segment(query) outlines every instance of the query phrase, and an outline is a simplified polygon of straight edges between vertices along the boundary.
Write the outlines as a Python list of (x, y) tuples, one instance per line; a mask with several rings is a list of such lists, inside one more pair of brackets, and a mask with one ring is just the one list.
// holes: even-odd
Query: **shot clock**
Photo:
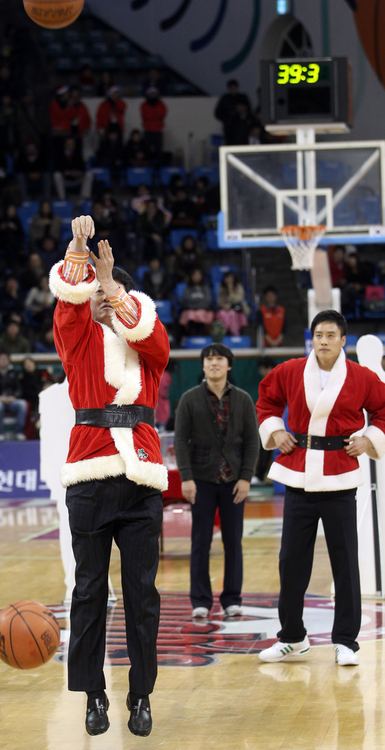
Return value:
[(308, 124), (342, 122), (352, 125), (351, 103), (350, 65), (347, 58), (292, 58), (290, 59), (267, 60), (261, 61), (261, 115), (263, 124)]

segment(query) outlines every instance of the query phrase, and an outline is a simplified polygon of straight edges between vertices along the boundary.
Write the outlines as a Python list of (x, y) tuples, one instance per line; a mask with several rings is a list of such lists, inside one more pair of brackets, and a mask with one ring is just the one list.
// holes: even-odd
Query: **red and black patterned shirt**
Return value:
[[(225, 391), (220, 400), (215, 393), (210, 390), (206, 381), (204, 381), (209, 399), (216, 419), (223, 435), (224, 438), (226, 435), (230, 409), (230, 392), (232, 387), (230, 383), (227, 382)], [(228, 483), (236, 480), (229, 465), (223, 453), (222, 453), (217, 476), (216, 483), (224, 482)]]

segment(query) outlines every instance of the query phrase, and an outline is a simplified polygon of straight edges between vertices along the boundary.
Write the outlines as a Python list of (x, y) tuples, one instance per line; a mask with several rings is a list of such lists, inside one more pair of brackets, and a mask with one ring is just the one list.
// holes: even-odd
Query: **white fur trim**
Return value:
[(135, 342), (143, 340), (149, 337), (154, 328), (156, 320), (156, 306), (152, 299), (142, 292), (132, 291), (128, 294), (140, 303), (140, 313), (138, 322), (133, 328), (129, 328), (120, 321), (116, 315), (112, 315), (112, 321), (115, 331), (129, 341)]
[(277, 417), (273, 416), (275, 417), (270, 417), (263, 421), (259, 428), (260, 435), (263, 447), (267, 450), (271, 450), (277, 447), (274, 440), (272, 437), (272, 433), (278, 430), (286, 430), (285, 424), (282, 418)]
[(50, 289), (54, 296), (61, 301), (77, 305), (87, 302), (99, 287), (99, 283), (96, 277), (90, 282), (81, 282), (75, 285), (70, 284), (61, 277), (59, 271), (65, 261), (60, 261), (52, 267), (49, 276), (49, 283)]
[(378, 428), (373, 425), (371, 425), (363, 432), (363, 436), (368, 438), (372, 444), (377, 454), (378, 459), (380, 459), (384, 456), (385, 452), (385, 434)]
[(125, 464), (125, 470), (126, 476), (137, 484), (153, 487), (162, 491), (166, 490), (168, 486), (168, 476), (166, 467), (162, 464), (155, 464), (148, 461), (144, 461), (139, 459), (134, 447), (133, 432), (131, 428), (112, 428), (110, 431), (117, 449)]
[(325, 436), (328, 420), (337, 398), (345, 382), (347, 373), (345, 353), (342, 349), (340, 354), (330, 373), (328, 381), (324, 389), (321, 388), (321, 379), (320, 370), (314, 350), (313, 349), (308, 358), (304, 372), (304, 383), (306, 402), (311, 415), (308, 427), (308, 434), (320, 436)]
[(123, 460), (120, 455), (111, 455), (113, 456), (97, 457), (72, 463), (66, 463), (62, 468), (60, 474), (60, 479), (64, 488), (82, 481), (90, 481), (96, 479), (104, 479), (110, 477), (117, 476), (125, 474), (125, 465)]
[(115, 333), (108, 327), (103, 325), (105, 361), (105, 378), (108, 383), (118, 390), (114, 399), (114, 404), (125, 405), (133, 404), (138, 398), (142, 388), (141, 371), (139, 356), (137, 352), (129, 347), (127, 341)]
[[(318, 477), (318, 479), (312, 478), (309, 483), (307, 475), (305, 483), (305, 473), (294, 471), (274, 461), (267, 476), (270, 478), (285, 485), (297, 488), (301, 488), (308, 492), (317, 492), (336, 491), (353, 489), (363, 484), (363, 476), (360, 468), (352, 471), (337, 475), (331, 475)], [(307, 451), (307, 453), (319, 453), (323, 460), (324, 451)]]

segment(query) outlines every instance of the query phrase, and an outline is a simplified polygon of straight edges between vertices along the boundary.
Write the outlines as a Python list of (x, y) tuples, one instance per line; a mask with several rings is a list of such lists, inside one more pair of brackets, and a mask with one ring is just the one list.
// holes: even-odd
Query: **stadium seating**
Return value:
[(194, 349), (202, 349), (206, 346), (212, 343), (212, 338), (208, 336), (192, 336), (190, 337), (185, 337), (184, 342), (183, 340), (179, 348)]
[(171, 302), (168, 300), (154, 300), (158, 316), (160, 320), (163, 324), (173, 323), (174, 319), (173, 317), (172, 310)]
[(127, 184), (131, 187), (136, 187), (140, 184), (144, 184), (150, 187), (152, 186), (153, 178), (153, 171), (151, 167), (129, 167), (126, 172)]
[(246, 335), (241, 335), (237, 336), (227, 336), (223, 337), (222, 342), (224, 345), (231, 349), (236, 348), (250, 348), (251, 344), (251, 340), (250, 336)]

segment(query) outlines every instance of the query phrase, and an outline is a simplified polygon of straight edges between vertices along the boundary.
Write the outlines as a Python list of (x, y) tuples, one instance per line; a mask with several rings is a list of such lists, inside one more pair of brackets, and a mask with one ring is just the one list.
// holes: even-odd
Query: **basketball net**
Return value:
[(291, 270), (309, 270), (313, 267), (314, 259), (314, 253), (326, 229), (325, 225), (304, 226), (296, 225), (287, 225), (280, 228), (280, 232), (291, 255), (292, 259)]

